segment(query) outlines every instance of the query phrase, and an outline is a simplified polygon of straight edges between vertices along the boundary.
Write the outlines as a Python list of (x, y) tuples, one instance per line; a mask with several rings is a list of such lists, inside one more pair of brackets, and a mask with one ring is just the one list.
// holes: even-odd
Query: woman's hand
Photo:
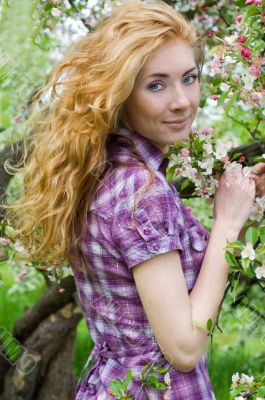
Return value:
[(231, 225), (239, 233), (248, 218), (255, 199), (256, 190), (255, 189), (255, 182), (251, 173), (252, 169), (248, 167), (243, 168), (239, 163), (233, 170), (229, 172), (225, 171), (221, 177), (219, 182), (219, 186), (215, 194), (214, 211), (214, 219), (219, 220), (222, 224)]
[(259, 163), (254, 166), (255, 167), (250, 167), (251, 169), (251, 175), (256, 184), (256, 196), (260, 197), (265, 196), (265, 163)]

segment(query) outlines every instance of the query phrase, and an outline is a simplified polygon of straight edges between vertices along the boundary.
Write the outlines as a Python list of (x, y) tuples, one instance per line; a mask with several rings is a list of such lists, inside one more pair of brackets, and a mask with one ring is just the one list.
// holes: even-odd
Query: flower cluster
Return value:
[(247, 398), (251, 398), (257, 400), (265, 400), (265, 377), (260, 378), (256, 379), (252, 376), (250, 376), (244, 373), (240, 376), (237, 371), (232, 377), (232, 381), (230, 389), (230, 399), (237, 400), (243, 400)]
[(257, 1), (249, 1), (246, 5), (251, 5), (251, 10), (247, 6), (245, 11), (240, 15), (236, 16), (235, 30), (231, 35), (224, 38), (222, 45), (216, 48), (215, 54), (210, 69), (210, 76), (214, 77), (213, 84), (213, 99), (218, 101), (219, 106), (223, 101), (228, 110), (233, 106), (238, 106), (247, 111), (255, 109), (256, 117), (260, 118), (264, 118), (265, 113), (264, 108), (265, 102), (264, 75), (265, 59), (262, 55), (262, 50), (264, 46), (263, 40), (261, 39), (265, 32), (264, 23), (264, 14), (260, 5)]
[[(230, 171), (237, 167), (238, 163), (235, 159), (240, 163), (245, 161), (245, 156), (237, 153), (232, 155), (234, 150), (232, 140), (225, 143), (217, 143), (213, 136), (213, 129), (209, 127), (201, 130), (192, 129), (189, 135), (189, 141), (185, 142), (181, 141), (177, 142), (174, 147), (171, 147), (165, 156), (169, 158), (167, 176), (170, 181), (178, 175), (182, 177), (187, 178), (182, 185), (181, 191), (190, 183), (194, 183), (194, 189), (193, 193), (195, 196), (208, 198), (213, 196), (218, 186), (218, 178), (225, 170)], [(257, 197), (251, 211), (250, 220), (260, 222), (264, 216), (265, 206), (265, 196), (261, 197)], [(262, 157), (265, 159), (264, 154)]]
[[(230, 242), (226, 245), (226, 249), (225, 257), (233, 273), (241, 272), (248, 277), (256, 277), (259, 281), (265, 281), (265, 266), (264, 262), (265, 258), (265, 227), (261, 227), (257, 229), (253, 227), (249, 227), (245, 235), (245, 243), (240, 240), (234, 242)], [(233, 253), (229, 251), (233, 249)], [(262, 286), (261, 282), (258, 284)]]

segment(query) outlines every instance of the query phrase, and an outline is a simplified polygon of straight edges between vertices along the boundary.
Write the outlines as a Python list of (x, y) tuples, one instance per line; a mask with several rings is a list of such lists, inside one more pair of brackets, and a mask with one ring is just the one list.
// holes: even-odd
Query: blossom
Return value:
[(255, 272), (257, 279), (265, 279), (265, 264), (260, 267), (257, 267), (255, 270)]
[(243, 15), (238, 15), (236, 18), (236, 22), (239, 23), (241, 22)]
[(170, 385), (171, 384), (171, 380), (169, 372), (166, 372), (165, 376), (164, 377), (164, 381), (166, 385)]
[(239, 83), (241, 80), (240, 75), (236, 74), (233, 74), (231, 77), (233, 81), (236, 81), (234, 82)]
[(254, 379), (254, 377), (253, 376), (249, 376), (243, 373), (241, 375), (240, 383), (243, 384), (249, 384), (249, 385), (253, 383)]
[(261, 197), (256, 197), (255, 202), (252, 206), (249, 218), (251, 220), (260, 222), (262, 220), (265, 210), (265, 196)]
[(251, 53), (249, 48), (247, 47), (243, 47), (240, 53), (243, 58), (246, 59), (251, 59)]
[(186, 148), (182, 148), (180, 151), (181, 155), (185, 158), (189, 156), (189, 150)]
[(242, 251), (241, 253), (241, 257), (245, 259), (254, 260), (256, 256), (255, 251), (253, 248), (252, 244), (249, 241), (248, 243), (247, 241), (246, 246), (244, 246)]
[(206, 154), (210, 155), (213, 151), (213, 148), (211, 143), (205, 143), (203, 146), (204, 151), (205, 149)]
[(222, 91), (227, 91), (231, 88), (230, 87), (227, 83), (222, 82), (224, 83), (221, 83), (220, 88)]
[(221, 142), (221, 144), (217, 144), (216, 149), (215, 155), (218, 160), (219, 158), (219, 160), (223, 158), (227, 155), (227, 148), (224, 143), (223, 145)]
[(55, 17), (59, 17), (61, 15), (62, 11), (55, 7), (53, 8), (52, 9), (51, 14)]
[(246, 399), (242, 396), (238, 396), (233, 399), (235, 400), (244, 400)]
[(17, 278), (20, 280), (24, 280), (25, 276), (25, 272), (21, 272), (23, 273), (18, 274)]
[(207, 36), (208, 38), (212, 38), (214, 34), (214, 33), (210, 28), (207, 32)]
[(0, 245), (6, 246), (11, 244), (12, 243), (9, 239), (5, 238), (2, 238), (1, 236), (0, 241)]
[(247, 38), (246, 40), (246, 37), (243, 36), (239, 36), (237, 40), (239, 42), (237, 43), (242, 43), (246, 42)]
[(262, 0), (255, 0), (255, 4), (258, 5), (262, 5)]
[(245, 3), (246, 5), (250, 5), (255, 3), (255, 0), (246, 0)]
[(14, 122), (18, 123), (21, 119), (23, 117), (20, 115), (16, 115), (14, 118)]
[(252, 65), (248, 68), (248, 72), (252, 75), (258, 77), (260, 74), (260, 69), (254, 65)]
[(240, 384), (240, 377), (238, 372), (235, 373), (237, 374), (233, 374), (232, 377), (232, 387), (235, 388), (236, 386)]
[(63, 292), (64, 294), (65, 290), (64, 288), (60, 288), (59, 287), (58, 292), (62, 294)]
[(246, 159), (246, 157), (242, 155), (241, 157), (240, 155), (239, 161), (245, 161)]
[(218, 95), (213, 95), (212, 98), (214, 101), (217, 101), (219, 97)]

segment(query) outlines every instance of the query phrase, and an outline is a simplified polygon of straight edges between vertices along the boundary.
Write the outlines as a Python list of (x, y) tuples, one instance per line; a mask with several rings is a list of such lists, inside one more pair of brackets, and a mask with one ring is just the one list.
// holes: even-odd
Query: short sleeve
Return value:
[(121, 195), (117, 201), (111, 226), (111, 232), (114, 242), (129, 268), (149, 259), (159, 254), (169, 252), (176, 249), (182, 251), (183, 249), (180, 239), (180, 228), (178, 222), (178, 215), (179, 211), (176, 206), (174, 195), (168, 183), (157, 176), (153, 183), (136, 196), (137, 190), (145, 184), (148, 179), (144, 171), (138, 170), (127, 181)]

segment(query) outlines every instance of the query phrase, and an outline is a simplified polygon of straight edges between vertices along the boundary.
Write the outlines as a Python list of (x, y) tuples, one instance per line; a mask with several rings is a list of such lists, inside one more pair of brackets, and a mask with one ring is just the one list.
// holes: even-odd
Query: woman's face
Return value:
[(167, 151), (168, 145), (176, 143), (179, 140), (186, 140), (199, 105), (200, 95), (200, 87), (198, 79), (198, 70), (195, 61), (193, 49), (187, 43), (182, 40), (177, 38), (169, 41), (162, 47), (154, 52), (146, 62), (137, 78), (133, 89), (124, 106), (124, 112), (122, 116), (121, 121), (126, 127), (137, 132), (147, 138), (163, 151)]

